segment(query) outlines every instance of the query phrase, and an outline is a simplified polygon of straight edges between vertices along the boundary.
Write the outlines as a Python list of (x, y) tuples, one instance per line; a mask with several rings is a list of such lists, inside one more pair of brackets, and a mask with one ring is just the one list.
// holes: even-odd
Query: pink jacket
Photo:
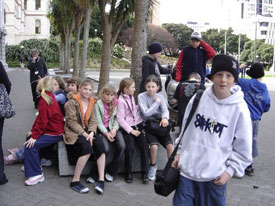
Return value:
[[(129, 133), (133, 130), (131, 126), (133, 126), (137, 125), (143, 121), (139, 115), (137, 110), (137, 106), (135, 103), (134, 97), (128, 95), (122, 94), (121, 93), (118, 99), (118, 103), (117, 120), (119, 124), (122, 128), (124, 130), (128, 133)], [(126, 102), (127, 100), (127, 104)]]

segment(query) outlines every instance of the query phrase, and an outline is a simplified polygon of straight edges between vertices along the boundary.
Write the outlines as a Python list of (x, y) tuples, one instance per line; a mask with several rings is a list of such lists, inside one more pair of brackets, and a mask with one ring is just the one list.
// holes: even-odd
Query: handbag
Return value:
[(8, 94), (4, 85), (0, 83), (0, 118), (10, 118), (14, 116), (15, 116), (16, 113), (14, 108), (12, 104)]
[(204, 91), (205, 90), (198, 90), (197, 94), (196, 95), (189, 115), (182, 134), (178, 143), (173, 152), (169, 158), (164, 169), (158, 173), (157, 173), (155, 182), (154, 183), (154, 189), (156, 193), (160, 195), (165, 197), (167, 196), (177, 188), (180, 176), (180, 172), (177, 168), (171, 167), (172, 162), (173, 162), (178, 149), (184, 134), (192, 118), (199, 103), (201, 97)]
[(167, 127), (164, 127), (160, 126), (160, 121), (161, 123), (162, 118), (160, 114), (154, 114), (146, 120), (146, 125), (145, 129), (146, 133), (151, 133), (149, 134), (155, 135), (161, 137), (165, 137), (170, 135), (170, 130), (174, 127), (174, 123), (169, 120), (169, 123)]

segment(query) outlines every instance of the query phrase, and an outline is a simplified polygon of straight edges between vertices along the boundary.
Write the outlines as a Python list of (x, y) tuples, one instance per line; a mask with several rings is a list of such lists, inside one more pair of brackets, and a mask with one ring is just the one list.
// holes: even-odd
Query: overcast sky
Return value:
[(223, 0), (208, 0), (210, 1), (204, 0), (159, 0), (160, 4), (160, 19), (161, 23), (184, 23), (187, 21), (193, 21), (208, 22), (212, 23), (217, 22), (221, 20), (219, 17), (218, 13), (221, 12), (221, 1)]

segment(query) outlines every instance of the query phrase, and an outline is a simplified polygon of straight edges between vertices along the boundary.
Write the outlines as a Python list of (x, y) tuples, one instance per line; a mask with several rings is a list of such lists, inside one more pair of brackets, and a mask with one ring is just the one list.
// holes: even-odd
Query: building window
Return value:
[(35, 0), (35, 9), (38, 10), (41, 8), (41, 0)]
[(4, 24), (6, 24), (6, 10), (4, 8)]
[(24, 10), (27, 10), (27, 0), (24, 0)]
[(261, 31), (261, 35), (266, 35), (267, 33), (267, 31)]
[(35, 20), (35, 34), (41, 34), (41, 24), (40, 20)]

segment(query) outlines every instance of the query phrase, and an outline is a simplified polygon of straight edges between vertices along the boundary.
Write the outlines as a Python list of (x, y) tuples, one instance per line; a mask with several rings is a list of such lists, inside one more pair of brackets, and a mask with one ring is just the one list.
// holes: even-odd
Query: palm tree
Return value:
[(149, 0), (138, 0), (140, 1), (136, 1), (135, 8), (135, 16), (133, 29), (132, 44), (132, 53), (131, 57), (132, 61), (131, 66), (131, 72), (130, 76), (135, 80), (136, 90), (136, 95), (139, 94), (139, 90), (140, 86), (141, 78), (142, 56), (146, 54), (147, 32), (148, 15), (149, 11)]
[[(133, 13), (135, 1), (133, 0), (98, 0), (99, 9), (100, 9), (101, 20), (103, 35), (103, 46), (101, 62), (101, 67), (99, 83), (98, 91), (107, 83), (109, 82), (109, 77), (110, 65), (111, 55), (112, 49), (117, 39), (119, 33), (122, 27), (126, 22), (128, 17)], [(110, 11), (106, 10), (109, 5)]]
[(64, 70), (65, 74), (70, 72), (70, 51), (71, 39), (74, 26), (75, 23), (73, 18), (71, 17), (70, 13), (72, 10), (74, 6), (73, 2), (69, 0), (54, 0), (50, 1), (50, 7), (48, 16), (55, 30), (60, 36), (61, 40), (60, 49), (60, 67)]

